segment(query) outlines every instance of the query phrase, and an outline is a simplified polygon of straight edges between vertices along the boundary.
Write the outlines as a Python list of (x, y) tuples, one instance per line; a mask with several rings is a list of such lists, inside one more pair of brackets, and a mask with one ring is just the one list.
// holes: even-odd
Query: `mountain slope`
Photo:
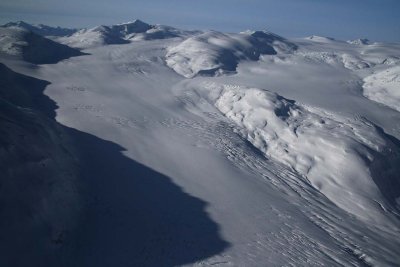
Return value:
[(1, 26), (6, 28), (11, 27), (18, 27), (42, 36), (54, 36), (59, 37), (64, 36), (68, 36), (78, 31), (77, 29), (73, 29), (57, 27), (53, 27), (41, 24), (30, 24), (23, 21), (19, 21), (15, 22), (10, 22), (3, 25)]
[(54, 109), (58, 106), (42, 93), (48, 82), (16, 73), (0, 63), (0, 169), (2, 174), (0, 178), (1, 187), (0, 192), (1, 217), (0, 228), (1, 243), (3, 248), (0, 254), (0, 260), (4, 265), (13, 266), (24, 266), (28, 264), (51, 261), (57, 261), (63, 243), (69, 240), (75, 230), (82, 205), (79, 194), (78, 175), (78, 163), (73, 155), (74, 149), (68, 135), (61, 125), (51, 119), (55, 117)]
[(29, 31), (20, 28), (12, 27), (8, 28), (0, 27), (0, 54), (20, 58), (28, 62), (35, 64), (53, 64), (65, 59), (76, 56), (84, 55), (85, 54), (76, 49), (71, 48), (67, 46), (53, 41)]
[(208, 75), (217, 75), (226, 72), (234, 72), (240, 60), (258, 60), (261, 55), (273, 55), (279, 52), (289, 52), (295, 50), (296, 46), (283, 38), (270, 33), (257, 31), (255, 32), (247, 32), (239, 34), (227, 34), (216, 32), (208, 32), (191, 37), (176, 46), (169, 48), (166, 57), (167, 64), (178, 73), (188, 78), (194, 77), (199, 74)]
[(146, 40), (161, 39), (185, 36), (193, 32), (179, 30), (175, 28), (161, 25), (151, 25), (139, 20), (134, 20), (134, 21), (125, 23), (108, 26), (100, 26), (90, 29), (83, 29), (70, 36), (57, 39), (60, 42), (78, 48), (88, 48), (105, 45), (116, 44), (123, 44), (128, 43), (132, 40)]
[[(40, 159), (57, 152), (61, 162), (70, 163), (63, 150), (51, 149), (52, 140), (60, 141), (78, 164), (79, 175), (81, 219), (74, 229), (64, 233), (58, 225), (69, 225), (62, 211), (73, 211), (74, 204), (53, 214), (61, 221), (41, 220), (54, 231), (40, 232), (17, 220), (18, 216), (28, 219), (33, 206), (9, 186), (2, 193), (7, 212), (4, 234), (13, 246), (9, 246), (0, 239), (0, 244), (11, 248), (0, 253), (4, 259), (27, 265), (68, 266), (350, 266), (398, 266), (400, 261), (400, 205), (399, 149), (400, 145), (400, 111), (365, 97), (367, 91), (383, 93), (387, 86), (392, 86), (383, 100), (397, 89), (400, 44), (377, 43), (361, 45), (321, 37), (288, 39), (263, 31), (249, 31), (241, 33), (190, 32), (159, 25), (136, 29), (123, 25), (103, 27), (82, 38), (81, 44), (90, 44), (94, 40), (100, 41), (89, 48), (90, 55), (72, 58), (50, 65), (33, 66), (7, 54), (0, 54), (0, 60), (25, 77), (3, 78), (11, 87), (0, 96), (16, 105), (30, 107), (16, 110), (34, 115), (26, 119), (4, 109), (0, 111), (2, 140), (11, 141), (18, 150), (3, 149), (4, 170), (12, 166), (11, 174), (26, 169), (24, 157), (38, 154)], [(56, 117), (62, 138), (41, 138), (53, 123), (37, 123), (36, 109)], [(39, 83), (44, 93), (58, 104), (47, 105), (41, 96), (20, 91)], [(47, 179), (27, 188), (38, 188), (36, 198), (46, 198)], [(12, 239), (18, 231), (27, 233), (27, 242)], [(14, 214), (9, 199), (23, 199)], [(104, 46), (107, 35), (122, 43)], [(26, 79), (26, 75), (33, 77), (17, 88), (13, 87)], [(64, 173), (64, 166), (58, 166), (56, 174)], [(41, 243), (58, 252), (42, 249)], [(44, 150), (31, 145), (37, 141)], [(65, 207), (54, 200), (54, 207)], [(50, 178), (51, 184), (60, 185)], [(43, 253), (36, 253), (35, 246)]]
[(364, 78), (363, 90), (363, 94), (367, 97), (372, 100), (386, 105), (400, 112), (400, 66), (398, 65), (373, 74)]
[[(263, 89), (207, 83), (198, 85), (198, 95), (202, 95), (223, 114), (237, 125), (237, 132), (245, 138), (270, 159), (279, 162), (298, 173), (339, 207), (377, 227), (382, 223), (388, 223), (388, 228), (394, 227), (381, 213), (382, 209), (396, 213), (400, 206), (396, 201), (400, 196), (400, 182), (399, 177), (400, 147), (389, 138), (380, 132), (371, 123), (361, 120), (353, 121), (334, 114), (327, 114), (316, 109), (301, 106), (294, 101), (287, 99)], [(378, 174), (377, 169), (384, 165), (386, 166)]]

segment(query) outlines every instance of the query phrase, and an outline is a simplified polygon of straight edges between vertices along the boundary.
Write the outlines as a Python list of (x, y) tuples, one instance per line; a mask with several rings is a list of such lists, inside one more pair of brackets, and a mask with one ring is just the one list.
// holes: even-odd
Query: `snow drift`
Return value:
[(179, 74), (187, 78), (191, 78), (199, 74), (208, 75), (216, 75), (235, 71), (240, 60), (258, 60), (261, 55), (266, 54), (273, 55), (279, 52), (288, 52), (296, 49), (296, 46), (283, 38), (271, 33), (260, 31), (252, 32), (250, 31), (238, 34), (226, 34), (213, 31), (208, 32), (191, 37), (176, 46), (169, 48), (166, 57), (167, 65), (173, 69)]

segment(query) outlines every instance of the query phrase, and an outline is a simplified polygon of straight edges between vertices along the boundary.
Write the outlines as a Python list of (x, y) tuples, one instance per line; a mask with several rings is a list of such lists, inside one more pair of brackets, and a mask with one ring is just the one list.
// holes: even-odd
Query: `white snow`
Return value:
[(121, 44), (130, 42), (132, 40), (144, 40), (161, 39), (177, 37), (183, 37), (197, 32), (193, 31), (183, 31), (172, 27), (161, 25), (150, 25), (139, 20), (133, 20), (135, 21), (108, 26), (100, 26), (89, 29), (82, 29), (70, 36), (57, 38), (58, 41), (69, 46), (79, 48), (91, 48), (104, 45), (113, 44)]
[[(400, 195), (399, 167), (400, 112), (393, 106), (398, 105), (399, 44), (379, 43), (360, 45), (319, 37), (288, 40), (267, 32), (248, 32), (233, 34), (214, 32), (187, 32), (156, 25), (144, 32), (127, 34), (123, 25), (117, 36), (122, 44), (106, 45), (103, 33), (109, 33), (111, 26), (87, 30), (62, 40), (76, 46), (89, 48), (82, 51), (91, 55), (70, 58), (55, 64), (33, 68), (19, 59), (2, 56), (0, 60), (15, 71), (51, 82), (44, 93), (58, 104), (56, 120), (60, 123), (77, 131), (87, 138), (80, 143), (93, 160), (83, 180), (88, 188), (87, 223), (77, 240), (81, 257), (67, 255), (76, 265), (95, 266), (164, 265), (156, 260), (175, 261), (169, 265), (196, 266), (222, 265), (231, 266), (396, 266), (400, 261), (398, 250), (400, 243), (399, 199)], [(11, 51), (14, 47), (2, 36), (1, 49)], [(180, 37), (161, 39), (165, 33)]]
[(363, 93), (366, 97), (374, 101), (381, 103), (390, 107), (400, 112), (400, 65), (399, 65), (378, 72), (364, 78)]
[(399, 173), (400, 169), (398, 165), (399, 155), (399, 148), (380, 135), (371, 124), (363, 120), (350, 120), (335, 114), (329, 114), (299, 105), (274, 93), (261, 89), (209, 83), (200, 85), (198, 90), (205, 89), (209, 91), (209, 99), (225, 116), (235, 122), (238, 127), (237, 131), (265, 154), (267, 158), (282, 163), (298, 173), (326, 196), (334, 203), (348, 212), (362, 218), (376, 226), (386, 223), (381, 209), (392, 209), (374, 182), (374, 178), (384, 180), (384, 177), (372, 177), (371, 165), (383, 165), (374, 161), (383, 160), (391, 163), (388, 168), (379, 175), (387, 173)]
[(355, 45), (360, 45), (358, 46), (365, 45), (369, 45), (370, 43), (370, 41), (368, 39), (364, 38), (360, 38), (358, 39), (346, 41), (349, 43)]
[(39, 64), (50, 64), (74, 56), (84, 55), (80, 51), (58, 43), (29, 31), (19, 27), (0, 27), (0, 54), (4, 57), (12, 57), (19, 58), (32, 63)]
[(316, 35), (313, 35), (306, 38), (307, 39), (313, 41), (313, 42), (328, 43), (336, 42), (337, 41), (333, 38), (329, 37), (325, 37)]
[(99, 26), (89, 29), (82, 29), (70, 36), (57, 39), (59, 42), (63, 43), (72, 47), (81, 48), (87, 48), (109, 44), (120, 44), (126, 42), (121, 36), (119, 32), (114, 32), (110, 27), (106, 26)]
[(178, 73), (188, 78), (194, 77), (198, 74), (216, 75), (228, 72), (234, 72), (239, 61), (245, 59), (254, 60), (258, 60), (261, 54), (276, 54), (278, 49), (279, 52), (287, 52), (293, 50), (295, 46), (280, 37), (267, 32), (253, 32), (249, 31), (238, 34), (228, 34), (212, 31), (191, 37), (174, 47), (170, 47), (166, 56), (166, 63)]

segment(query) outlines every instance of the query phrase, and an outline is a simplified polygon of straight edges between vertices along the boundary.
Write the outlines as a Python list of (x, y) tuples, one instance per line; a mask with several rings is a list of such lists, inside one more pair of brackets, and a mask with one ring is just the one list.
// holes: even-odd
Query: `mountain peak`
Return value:
[(139, 19), (136, 19), (131, 21), (115, 24), (118, 25), (149, 25), (149, 24)]
[(30, 24), (25, 22), (20, 20), (21, 21), (10, 22), (3, 25), (3, 27), (18, 26), (33, 26)]
[(145, 32), (150, 29), (152, 28), (152, 26), (138, 19), (136, 19), (136, 20), (124, 23), (122, 23), (110, 26), (111, 29), (125, 34), (140, 33)]

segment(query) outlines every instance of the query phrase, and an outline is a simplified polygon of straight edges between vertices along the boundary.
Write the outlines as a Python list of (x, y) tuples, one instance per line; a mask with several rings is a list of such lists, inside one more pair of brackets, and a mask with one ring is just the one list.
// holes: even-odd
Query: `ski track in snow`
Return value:
[[(181, 44), (179, 39), (146, 41), (137, 41), (130, 44), (106, 46), (84, 50), (90, 55), (65, 60), (55, 65), (45, 65), (33, 71), (12, 61), (5, 61), (22, 72), (51, 82), (45, 93), (58, 103), (57, 120), (62, 124), (116, 143), (125, 148), (125, 155), (168, 176), (186, 192), (208, 202), (207, 213), (220, 226), (221, 235), (230, 245), (224, 252), (188, 265), (193, 266), (258, 266), (262, 263), (268, 266), (392, 266), (400, 261), (399, 220), (394, 211), (370, 206), (365, 212), (373, 211), (381, 224), (359, 218), (350, 203), (348, 208), (335, 201), (334, 196), (319, 189), (307, 176), (308, 172), (291, 166), (270, 153), (253, 138), (246, 138), (252, 131), (243, 123), (247, 115), (243, 113), (240, 120), (229, 114), (221, 92), (231, 84), (243, 99), (248, 88), (264, 88), (290, 99), (296, 99), (297, 108), (290, 105), (313, 120), (299, 118), (301, 123), (312, 124), (316, 118), (332, 122), (335, 128), (344, 128), (351, 132), (349, 150), (361, 143), (370, 150), (380, 150), (388, 141), (361, 125), (364, 117), (398, 138), (400, 134), (400, 113), (364, 98), (361, 94), (370, 95), (361, 89), (365, 80), (364, 89), (376, 86), (370, 81), (382, 78), (380, 72), (375, 75), (369, 70), (376, 66), (379, 71), (389, 60), (378, 51), (365, 54), (369, 47), (357, 53), (353, 45), (338, 43), (329, 39), (314, 38), (309, 40), (297, 40), (300, 48), (305, 42), (309, 47), (289, 55), (261, 56), (260, 61), (239, 63), (236, 75), (216, 77), (197, 77), (187, 81), (169, 68), (164, 60), (169, 48)], [(321, 72), (332, 71), (332, 78), (310, 77), (297, 83), (296, 79), (313, 72), (317, 67)], [(369, 97), (390, 107), (400, 102), (389, 103), (383, 97)], [(328, 88), (320, 88), (333, 79), (346, 85), (339, 87), (337, 82)], [(338, 92), (344, 93), (338, 105), (328, 98), (334, 96), (339, 97)], [(275, 104), (282, 100), (274, 95), (271, 103)], [(398, 65), (398, 61), (393, 60), (390, 64)], [(293, 80), (286, 79), (292, 72)], [(224, 95), (235, 99), (235, 95)], [(118, 214), (123, 221), (125, 215)], [(338, 131), (337, 138), (344, 132)]]

